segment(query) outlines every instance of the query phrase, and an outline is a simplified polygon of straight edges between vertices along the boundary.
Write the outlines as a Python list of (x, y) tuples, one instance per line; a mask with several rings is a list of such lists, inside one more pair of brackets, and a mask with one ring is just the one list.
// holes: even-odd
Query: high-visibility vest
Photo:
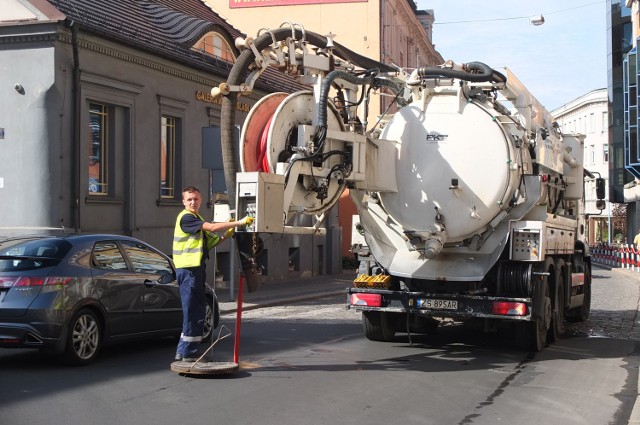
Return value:
[[(194, 214), (185, 209), (178, 215), (174, 229), (173, 248), (173, 259), (174, 263), (177, 268), (197, 267), (201, 265), (203, 253), (204, 230), (201, 230), (195, 234), (185, 233), (180, 226), (181, 218), (186, 214), (192, 214), (204, 221), (204, 219), (198, 214)], [(219, 243), (220, 239), (216, 234), (210, 232), (207, 238), (207, 251)]]

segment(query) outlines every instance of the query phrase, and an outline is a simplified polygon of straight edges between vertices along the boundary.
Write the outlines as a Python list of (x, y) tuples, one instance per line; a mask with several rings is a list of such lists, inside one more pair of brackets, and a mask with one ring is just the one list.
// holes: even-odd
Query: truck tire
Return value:
[(552, 307), (551, 300), (549, 293), (549, 286), (546, 277), (543, 282), (544, 287), (543, 292), (544, 295), (539, 302), (543, 303), (541, 311), (542, 317), (537, 320), (517, 322), (515, 325), (515, 341), (518, 348), (523, 350), (537, 352), (541, 351), (547, 344), (547, 336), (551, 322)]
[(365, 337), (370, 340), (388, 342), (392, 341), (395, 335), (397, 327), (397, 318), (395, 314), (386, 312), (374, 311), (362, 311), (362, 320)]
[(583, 293), (584, 295), (583, 304), (579, 307), (574, 308), (568, 311), (566, 316), (568, 321), (575, 322), (583, 322), (587, 320), (590, 314), (591, 298), (591, 267), (589, 263), (585, 263), (584, 267), (584, 284)]
[(548, 342), (555, 342), (564, 334), (565, 308), (565, 293), (564, 270), (565, 264), (562, 259), (558, 259), (555, 264), (554, 273), (554, 282), (555, 294), (552, 300), (552, 316), (547, 338)]

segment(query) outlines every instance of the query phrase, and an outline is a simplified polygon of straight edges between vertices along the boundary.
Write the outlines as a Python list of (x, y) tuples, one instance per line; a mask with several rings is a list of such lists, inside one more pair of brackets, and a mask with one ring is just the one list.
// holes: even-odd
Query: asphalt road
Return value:
[[(411, 345), (405, 335), (399, 334), (393, 343), (370, 342), (363, 337), (358, 313), (343, 308), (344, 296), (248, 311), (244, 315), (240, 350), (241, 370), (232, 376), (186, 377), (170, 371), (176, 341), (164, 340), (107, 348), (93, 366), (68, 368), (39, 352), (24, 350), (0, 350), (0, 423), (10, 425), (33, 424), (181, 424), (372, 424), (627, 424), (637, 395), (639, 357), (636, 321), (639, 294), (637, 277), (629, 273), (599, 270), (595, 274), (593, 316), (586, 324), (568, 324), (567, 336), (538, 354), (515, 351), (507, 335), (488, 335), (453, 324), (444, 326), (435, 337), (413, 335)], [(232, 360), (233, 338), (227, 338), (215, 346), (216, 361)], [(224, 316), (222, 323), (233, 330), (233, 316)]]

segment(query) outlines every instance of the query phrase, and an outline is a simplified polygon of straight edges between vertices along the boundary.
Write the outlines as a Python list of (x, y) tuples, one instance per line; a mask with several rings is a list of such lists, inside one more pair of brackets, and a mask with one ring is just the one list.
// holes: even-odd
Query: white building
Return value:
[[(590, 92), (571, 101), (551, 112), (564, 133), (585, 135), (584, 167), (592, 173), (605, 179), (608, 187), (609, 173), (608, 108), (607, 88), (602, 88)], [(589, 222), (589, 242), (609, 241), (609, 233), (608, 229), (610, 209), (610, 204), (607, 198), (607, 208), (601, 213), (595, 206), (596, 199), (595, 190), (595, 181), (591, 179), (586, 179), (585, 186), (586, 213), (590, 215)]]

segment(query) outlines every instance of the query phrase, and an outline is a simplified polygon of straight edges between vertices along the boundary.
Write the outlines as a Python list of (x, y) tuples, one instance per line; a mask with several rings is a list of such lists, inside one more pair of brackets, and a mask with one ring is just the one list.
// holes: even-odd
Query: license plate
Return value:
[(452, 310), (458, 310), (458, 302), (454, 300), (430, 299), (418, 299), (418, 307), (427, 308), (437, 309)]

